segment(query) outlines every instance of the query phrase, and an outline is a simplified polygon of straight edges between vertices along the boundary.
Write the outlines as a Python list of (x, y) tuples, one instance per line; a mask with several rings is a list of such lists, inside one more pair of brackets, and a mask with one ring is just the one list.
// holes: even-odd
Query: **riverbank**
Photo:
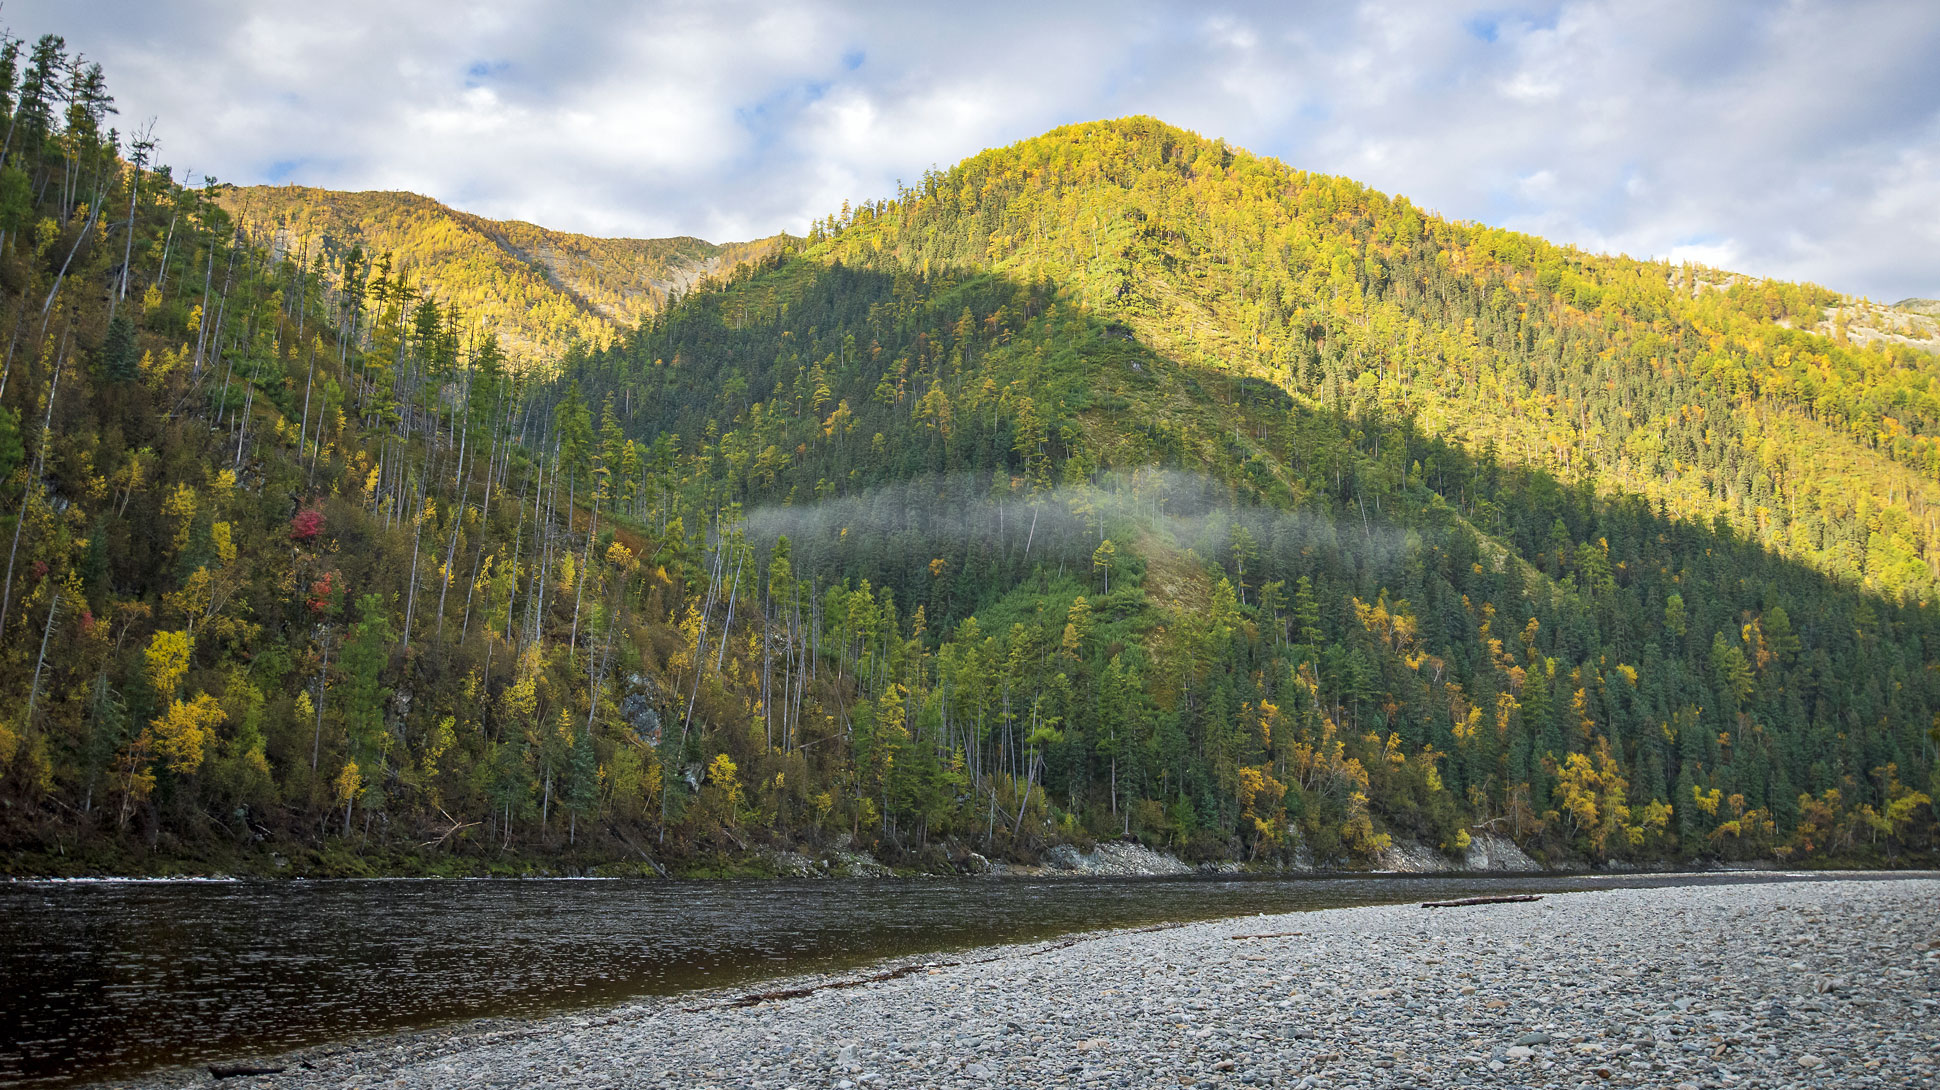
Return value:
[(893, 865), (864, 848), (846, 845), (753, 846), (738, 851), (656, 859), (641, 853), (617, 858), (593, 853), (503, 852), (475, 855), (415, 849), (353, 851), (341, 843), (254, 845), (211, 856), (135, 855), (100, 846), (99, 852), (70, 855), (0, 851), (0, 878), (203, 877), (266, 879), (397, 878), (552, 878), (563, 877), (721, 879), (760, 878), (850, 878), (943, 876), (1056, 877), (1151, 877), (1193, 874), (1297, 874), (1356, 871), (1376, 873), (1535, 873), (1549, 869), (1521, 851), (1508, 837), (1478, 835), (1462, 858), (1452, 857), (1412, 844), (1401, 844), (1364, 859), (1336, 859), (1319, 864), (1304, 854), (1292, 860), (1246, 862), (1215, 860), (1191, 864), (1168, 851), (1131, 841), (1059, 842), (1023, 859), (991, 858), (960, 844), (937, 844), (916, 856), (896, 857)]
[[(738, 993), (688, 994), (547, 1019), (479, 1023), (306, 1051), (268, 1062), (284, 1073), (226, 1080), (223, 1086), (284, 1090), (354, 1087), (780, 1087), (1014, 1086), (1018, 1087), (1607, 1085), (1690, 1086), (1931, 1086), (1940, 1070), (1940, 879), (1729, 885), (1545, 895), (1540, 901), (1439, 909), (1409, 905), (1262, 916), (988, 949), (865, 972), (768, 983), (769, 998), (737, 1006)], [(208, 1085), (199, 1068), (103, 1085), (154, 1088)]]
[(418, 842), (404, 844), (274, 841), (226, 845), (201, 855), (142, 851), (138, 846), (103, 842), (69, 851), (0, 848), (0, 879), (119, 878), (359, 879), (364, 878), (669, 878), (695, 880), (766, 878), (841, 878), (975, 876), (1039, 878), (1154, 877), (1186, 875), (1440, 874), (1649, 873), (1673, 871), (1914, 869), (1940, 867), (1940, 855), (1814, 857), (1808, 860), (1669, 858), (1594, 861), (1580, 857), (1534, 857), (1508, 836), (1476, 829), (1462, 852), (1453, 855), (1412, 840), (1398, 839), (1369, 856), (1318, 858), (1301, 847), (1276, 858), (1185, 860), (1168, 849), (1128, 839), (1057, 841), (1015, 857), (987, 856), (959, 841), (932, 842), (919, 852), (876, 852), (845, 839), (818, 844), (749, 844), (733, 850), (651, 856), (631, 841), (605, 844), (623, 852), (602, 851), (590, 842), (579, 848), (458, 851)]

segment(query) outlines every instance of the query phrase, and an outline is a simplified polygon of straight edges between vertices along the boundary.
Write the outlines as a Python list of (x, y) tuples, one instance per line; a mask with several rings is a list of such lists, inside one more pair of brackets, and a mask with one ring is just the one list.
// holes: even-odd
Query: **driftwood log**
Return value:
[(1537, 895), (1507, 895), (1499, 896), (1477, 897), (1446, 901), (1424, 902), (1421, 907), (1430, 908), (1463, 907), (1507, 903), (1535, 902), (1543, 899)]

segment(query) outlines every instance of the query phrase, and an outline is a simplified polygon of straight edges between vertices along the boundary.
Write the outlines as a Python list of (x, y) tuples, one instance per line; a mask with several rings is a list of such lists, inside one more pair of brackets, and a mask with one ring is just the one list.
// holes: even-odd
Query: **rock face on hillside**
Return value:
[(1440, 852), (1414, 841), (1397, 840), (1377, 854), (1375, 861), (1375, 870), (1413, 874), (1454, 872), (1465, 868)]
[(1466, 869), (1474, 871), (1515, 872), (1537, 871), (1545, 869), (1507, 837), (1494, 834), (1477, 834), (1472, 837), (1465, 856)]
[(1398, 841), (1380, 853), (1376, 860), (1377, 869), (1402, 873), (1509, 872), (1531, 872), (1545, 869), (1507, 837), (1494, 834), (1474, 834), (1462, 860), (1451, 859), (1443, 853), (1416, 842)]
[[(1099, 842), (1088, 851), (1067, 843), (1048, 848), (1036, 864), (990, 860), (978, 853), (966, 853), (956, 864), (960, 874), (1011, 877), (1066, 877), (1103, 878), (1235, 874), (1247, 873), (1247, 865), (1231, 860), (1190, 865), (1172, 854), (1129, 841)], [(1372, 860), (1377, 871), (1411, 874), (1484, 872), (1501, 873), (1538, 872), (1547, 869), (1503, 835), (1475, 833), (1463, 857), (1457, 860), (1416, 841), (1398, 841)], [(794, 851), (782, 851), (769, 854), (769, 861), (779, 875), (794, 877), (886, 877), (894, 873), (866, 852), (838, 851), (814, 857)], [(1304, 845), (1299, 847), (1294, 862), (1278, 871), (1283, 874), (1309, 873), (1318, 869)]]
[(1047, 851), (1040, 865), (992, 863), (988, 874), (1040, 877), (1059, 876), (1084, 877), (1142, 877), (1192, 874), (1195, 869), (1174, 856), (1131, 843), (1119, 842), (1103, 842), (1087, 852), (1070, 845), (1059, 845)]
[(1131, 843), (1109, 842), (1097, 844), (1091, 852), (1081, 852), (1069, 845), (1053, 849), (1047, 859), (1053, 867), (1089, 876), (1157, 876), (1192, 873), (1192, 868), (1174, 856)]
[(760, 856), (777, 876), (792, 878), (879, 878), (894, 877), (896, 872), (865, 851), (837, 849), (812, 856), (796, 850), (767, 851)]
[(1919, 351), (1940, 354), (1940, 300), (1908, 298), (1888, 306), (1864, 301), (1851, 301), (1825, 308), (1822, 321), (1811, 327), (1812, 331), (1861, 346), (1879, 343), (1909, 347)]

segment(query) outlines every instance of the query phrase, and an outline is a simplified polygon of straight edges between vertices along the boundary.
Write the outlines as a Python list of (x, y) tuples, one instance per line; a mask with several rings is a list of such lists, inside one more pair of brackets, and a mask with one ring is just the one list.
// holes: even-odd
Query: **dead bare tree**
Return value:
[(129, 188), (129, 206), (123, 262), (121, 267), (117, 292), (110, 301), (109, 322), (113, 321), (119, 303), (126, 298), (135, 232), (135, 220), (140, 182), (143, 169), (156, 144), (153, 134), (155, 120), (150, 117), (131, 143), (131, 159), (132, 173)]

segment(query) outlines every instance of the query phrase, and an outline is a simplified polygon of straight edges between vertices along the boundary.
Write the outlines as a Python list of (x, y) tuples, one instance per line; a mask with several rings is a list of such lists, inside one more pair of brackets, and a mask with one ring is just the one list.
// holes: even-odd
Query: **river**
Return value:
[(243, 882), (16, 882), (0, 884), (0, 1085), (62, 1086), (174, 1064), (206, 1062), (481, 1016), (527, 1015), (810, 971), (1095, 929), (1207, 918), (1480, 895), (1619, 887), (1810, 880), (1808, 875), (1736, 873), (1628, 876), (1352, 876), (1285, 879), (1061, 879), (672, 882), (644, 880), (411, 880)]

